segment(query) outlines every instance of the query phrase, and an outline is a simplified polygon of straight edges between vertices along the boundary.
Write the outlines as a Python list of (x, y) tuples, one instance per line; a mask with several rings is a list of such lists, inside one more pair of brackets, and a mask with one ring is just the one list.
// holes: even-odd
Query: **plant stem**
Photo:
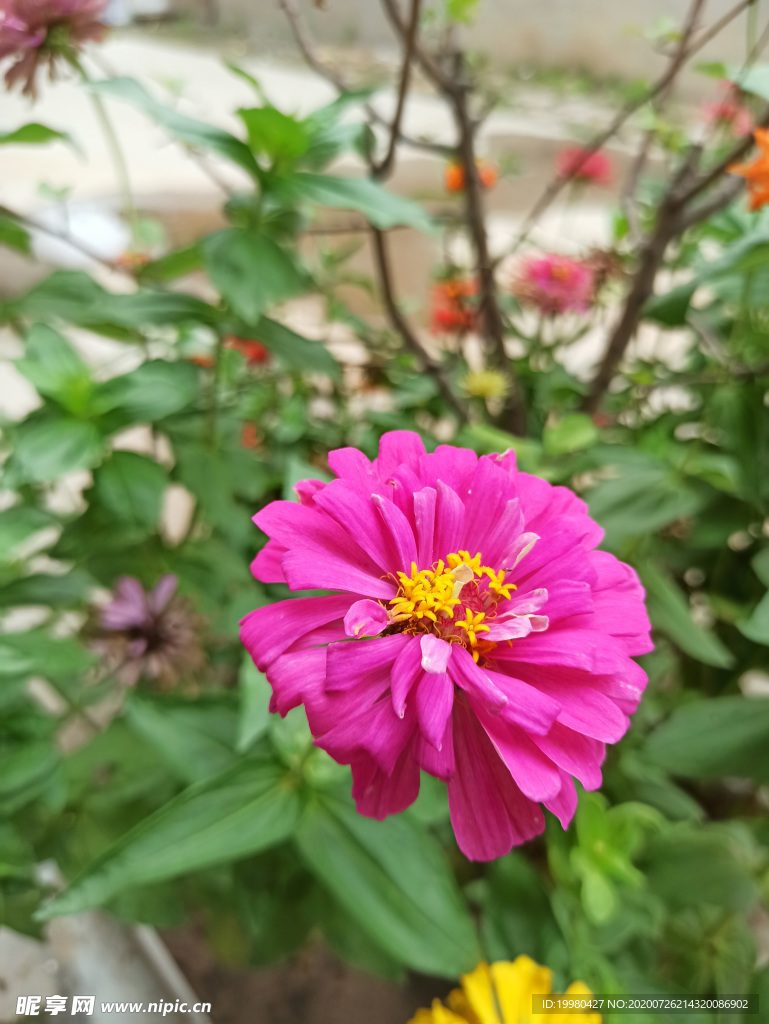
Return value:
[[(117, 134), (102, 98), (99, 94), (89, 90), (96, 115), (102, 129), (104, 136), (117, 176), (123, 202), (123, 212), (127, 217), (134, 245), (138, 242), (137, 223), (138, 219), (131, 186), (127, 163)], [(93, 81), (77, 57), (73, 56), (71, 60), (72, 65), (78, 72), (86, 85), (91, 85)]]

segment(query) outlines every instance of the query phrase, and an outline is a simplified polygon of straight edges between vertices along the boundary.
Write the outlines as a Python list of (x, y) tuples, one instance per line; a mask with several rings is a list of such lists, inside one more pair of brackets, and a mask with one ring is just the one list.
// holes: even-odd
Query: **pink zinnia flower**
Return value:
[(567, 826), (578, 803), (573, 776), (589, 789), (600, 787), (605, 745), (623, 737), (647, 679), (632, 657), (652, 650), (642, 588), (634, 571), (606, 552), (595, 551), (603, 533), (573, 492), (516, 470), (514, 454), (480, 457), (468, 450), (443, 445), (427, 455), (417, 434), (396, 431), (384, 435), (374, 463), (352, 447), (331, 452), (328, 463), (338, 478), (327, 484), (310, 480), (297, 485), (299, 502), (275, 501), (254, 518), (271, 539), (251, 567), (260, 581), (287, 583), (291, 589), (329, 589), (332, 595), (282, 601), (253, 611), (241, 622), (241, 638), (274, 690), (270, 708), (283, 714), (303, 703), (316, 744), (353, 769), (353, 795), (360, 813), (380, 819), (409, 807), (418, 794), (421, 769), (447, 782), (452, 823), (461, 849), (471, 860), (492, 860), (544, 830), (543, 804)]
[(585, 263), (554, 254), (546, 254), (540, 257), (531, 256), (523, 259), (519, 265), (513, 283), (513, 292), (521, 301), (535, 306), (546, 314), (559, 314), (570, 311), (585, 313), (590, 307), (594, 298), (595, 284), (594, 271)]
[(1, 0), (3, 7), (0, 11), (0, 59), (15, 58), (15, 62), (5, 74), (7, 87), (11, 88), (23, 81), (23, 94), (35, 97), (38, 68), (48, 62), (50, 76), (54, 76), (57, 58), (72, 58), (86, 41), (100, 41), (103, 37), (106, 27), (100, 20), (105, 10), (106, 0)]
[(607, 187), (611, 185), (613, 176), (612, 164), (607, 155), (599, 150), (591, 152), (586, 148), (580, 147), (567, 147), (559, 152), (556, 162), (556, 173), (559, 178), (572, 179), (579, 182), (594, 184)]

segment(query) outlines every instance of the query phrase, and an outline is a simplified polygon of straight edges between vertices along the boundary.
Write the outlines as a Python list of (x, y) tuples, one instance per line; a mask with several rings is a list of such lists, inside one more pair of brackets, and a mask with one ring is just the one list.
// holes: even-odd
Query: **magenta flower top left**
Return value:
[(354, 798), (361, 813), (379, 818), (405, 809), (418, 795), (421, 769), (447, 782), (452, 824), (461, 849), (471, 860), (495, 859), (544, 830), (543, 806), (567, 825), (576, 807), (575, 777), (589, 790), (599, 787), (606, 744), (620, 740), (640, 699), (647, 677), (632, 658), (652, 649), (642, 587), (633, 569), (597, 548), (603, 533), (573, 492), (517, 470), (513, 454), (477, 457), (472, 451), (445, 446), (428, 455), (417, 435), (403, 431), (384, 434), (376, 461), (349, 447), (330, 453), (333, 482), (306, 481), (297, 487), (299, 502), (275, 501), (254, 518), (271, 539), (255, 560), (252, 571), (263, 582), (284, 582), (294, 590), (325, 589), (332, 595), (288, 600), (257, 609), (241, 621), (241, 639), (273, 688), (271, 710), (283, 713), (303, 703), (316, 743), (339, 762), (352, 765)]
[(107, 28), (101, 21), (106, 5), (106, 0), (1, 0), (3, 6), (0, 10), (0, 60), (10, 58), (14, 61), (4, 76), (9, 89), (21, 83), (24, 94), (34, 97), (36, 93), (37, 75), (46, 62), (52, 75), (55, 71), (57, 59), (73, 57), (87, 41), (101, 41)]

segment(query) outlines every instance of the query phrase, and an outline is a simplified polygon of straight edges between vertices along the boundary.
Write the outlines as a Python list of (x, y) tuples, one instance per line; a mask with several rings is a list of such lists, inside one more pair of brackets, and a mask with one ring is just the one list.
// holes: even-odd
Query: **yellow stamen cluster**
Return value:
[[(475, 661), (496, 645), (492, 642), (479, 639), (478, 635), (489, 631), (490, 627), (485, 621), (489, 613), (493, 616), (498, 600), (510, 599), (514, 584), (505, 583), (505, 570), (497, 572), (481, 563), (481, 553), (472, 556), (465, 550), (460, 550), (435, 563), (431, 569), (420, 570), (412, 561), (410, 574), (397, 572), (398, 595), (390, 601), (391, 623), (408, 623), (407, 630), (434, 632), (448, 640), (461, 643), (469, 648)], [(465, 585), (471, 582), (477, 584), (485, 577), (489, 581), (486, 596), (486, 610), (464, 609), (464, 617), (454, 621), (455, 608), (463, 603), (459, 595)]]
[(418, 571), (416, 563), (411, 562), (411, 576), (398, 571), (399, 595), (390, 602), (392, 610), (392, 621), (397, 622), (427, 618), (433, 622), (438, 622), (438, 616), (453, 618), (453, 608), (462, 602), (454, 594), (455, 579), (451, 572), (445, 571), (444, 561), (440, 560), (433, 569)]

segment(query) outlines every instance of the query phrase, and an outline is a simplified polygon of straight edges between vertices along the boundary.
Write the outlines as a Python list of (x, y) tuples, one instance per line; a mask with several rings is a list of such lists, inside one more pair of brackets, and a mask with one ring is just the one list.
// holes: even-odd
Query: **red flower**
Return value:
[(433, 287), (431, 321), (431, 329), (436, 333), (447, 331), (463, 331), (472, 330), (477, 323), (478, 315), (477, 297), (478, 293), (478, 283), (472, 278), (453, 278), (436, 282)]
[(213, 356), (209, 354), (198, 354), (188, 357), (187, 361), (201, 368), (213, 368), (215, 364), (215, 360)]
[[(455, 160), (446, 165), (444, 178), (446, 190), (450, 193), (459, 193), (465, 190), (465, 174), (463, 166)], [(485, 160), (480, 159), (475, 161), (477, 170), (482, 187), (486, 189), (492, 189), (498, 180), (498, 170), (495, 165)]]
[(260, 342), (231, 335), (226, 338), (224, 342), (225, 347), (238, 351), (245, 356), (249, 365), (254, 365), (268, 362), (270, 358), (270, 351)]
[(556, 164), (556, 173), (559, 178), (568, 179), (584, 183), (590, 183), (607, 187), (611, 185), (613, 174), (612, 165), (606, 154), (600, 151), (594, 151), (581, 147), (567, 147), (558, 154)]

